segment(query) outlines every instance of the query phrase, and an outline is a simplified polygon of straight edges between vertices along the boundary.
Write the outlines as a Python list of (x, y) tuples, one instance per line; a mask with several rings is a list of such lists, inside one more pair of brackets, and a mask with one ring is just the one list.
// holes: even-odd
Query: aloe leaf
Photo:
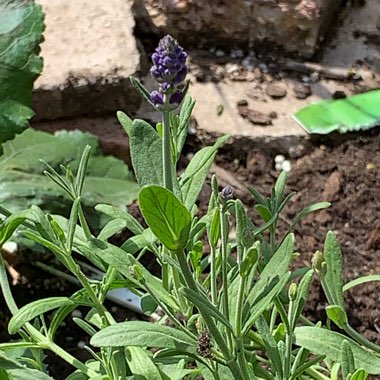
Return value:
[(367, 130), (380, 124), (380, 90), (375, 90), (361, 94), (348, 97), (344, 99), (332, 100), (325, 100), (315, 104), (306, 107), (298, 111), (294, 116), (295, 120), (309, 133), (326, 134), (336, 131), (343, 133), (350, 131)]

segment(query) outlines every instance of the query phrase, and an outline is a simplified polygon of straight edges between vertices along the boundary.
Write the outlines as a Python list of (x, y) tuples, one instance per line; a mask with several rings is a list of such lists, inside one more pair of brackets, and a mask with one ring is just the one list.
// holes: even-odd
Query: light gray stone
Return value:
[(44, 35), (45, 40), (41, 46), (41, 53), (44, 60), (44, 67), (42, 75), (36, 80), (33, 98), (33, 106), (39, 119), (51, 119), (70, 116), (99, 114), (120, 109), (132, 110), (137, 108), (140, 102), (140, 97), (131, 87), (128, 77), (138, 73), (140, 66), (140, 56), (133, 33), (134, 21), (131, 10), (131, 2), (126, 0), (36, 0), (41, 4), (46, 15), (46, 29)]
[(248, 47), (261, 44), (267, 48), (278, 46), (289, 52), (296, 53), (302, 56), (309, 57), (314, 54), (338, 7), (342, 4), (342, 0), (225, 0), (215, 1), (193, 0), (135, 0), (134, 10), (137, 22), (143, 30), (149, 29), (152, 33), (169, 33), (174, 35), (184, 44), (195, 44), (223, 46), (230, 49), (235, 46)]

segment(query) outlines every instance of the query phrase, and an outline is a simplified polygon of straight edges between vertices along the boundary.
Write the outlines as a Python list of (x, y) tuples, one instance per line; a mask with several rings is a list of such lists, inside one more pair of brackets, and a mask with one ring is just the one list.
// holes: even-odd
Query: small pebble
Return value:
[(308, 97), (312, 94), (312, 91), (310, 85), (301, 83), (298, 83), (298, 84), (294, 86), (293, 91), (297, 99), (304, 99)]
[(275, 163), (281, 163), (281, 164), (285, 161), (285, 157), (283, 155), (279, 154), (280, 155), (276, 155), (274, 159)]
[(269, 83), (266, 88), (266, 94), (271, 97), (275, 99), (277, 99), (285, 97), (287, 94), (286, 88), (281, 85), (273, 83)]
[(241, 99), (237, 102), (237, 106), (240, 107), (247, 107), (248, 105), (248, 101), (245, 99)]
[(343, 99), (347, 97), (347, 96), (344, 91), (340, 90), (335, 91), (332, 95), (332, 99), (336, 100), (339, 99)]
[(287, 171), (285, 172), (290, 172), (292, 168), (291, 163), (289, 160), (285, 160), (282, 164), (282, 170)]
[(86, 345), (87, 344), (83, 341), (78, 341), (77, 346), (78, 348), (83, 349), (84, 349), (84, 348)]
[(310, 80), (312, 83), (316, 83), (320, 78), (319, 73), (315, 72), (313, 72), (310, 76)]
[(223, 50), (219, 49), (218, 48), (215, 52), (215, 56), (219, 58), (222, 57), (226, 56), (225, 55), (225, 52)]
[(71, 314), (72, 318), (76, 317), (77, 318), (82, 318), (83, 316), (82, 312), (80, 310), (76, 309), (74, 310), (73, 310)]

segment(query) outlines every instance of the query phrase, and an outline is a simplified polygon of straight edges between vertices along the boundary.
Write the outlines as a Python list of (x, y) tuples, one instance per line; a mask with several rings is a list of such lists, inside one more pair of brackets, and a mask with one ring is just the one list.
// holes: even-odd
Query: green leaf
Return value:
[(349, 374), (353, 374), (355, 370), (355, 361), (353, 353), (350, 344), (347, 340), (342, 341), (341, 352), (341, 363), (343, 379), (347, 379), (349, 375)]
[(349, 380), (366, 380), (368, 376), (368, 373), (363, 369), (357, 369), (352, 375)]
[(342, 275), (342, 259), (340, 247), (335, 235), (331, 230), (327, 234), (324, 245), (324, 254), (323, 254), (326, 265), (326, 271), (324, 275), (324, 280), (328, 289), (329, 294), (333, 298), (329, 302), (336, 305), (340, 306), (344, 310), (343, 282)]
[(326, 134), (336, 131), (343, 133), (350, 131), (366, 130), (379, 125), (380, 117), (380, 110), (379, 106), (380, 100), (380, 90), (376, 90), (348, 97), (344, 99), (332, 100), (325, 100), (315, 104), (306, 107), (297, 112), (294, 116), (295, 120), (309, 133)]
[(30, 321), (36, 317), (44, 313), (63, 306), (73, 305), (74, 301), (66, 297), (52, 297), (38, 300), (30, 303), (24, 306), (13, 316), (9, 322), (8, 328), (9, 334), (15, 334), (25, 323)]
[(230, 136), (224, 136), (219, 138), (213, 146), (203, 148), (196, 153), (188, 165), (185, 171), (181, 176), (179, 182), (183, 200), (185, 205), (188, 210), (191, 210), (196, 201), (211, 167), (218, 149), (222, 146), (229, 137)]
[(279, 203), (280, 205), (284, 198), (284, 194), (285, 186), (287, 178), (287, 172), (283, 171), (282, 171), (278, 177), (274, 188), (275, 191), (275, 195), (277, 199), (278, 205)]
[(343, 329), (348, 325), (348, 321), (346, 312), (345, 311), (341, 306), (335, 305), (330, 305), (326, 307), (326, 311), (328, 318), (332, 320), (339, 328)]
[(368, 276), (363, 276), (353, 280), (347, 283), (343, 286), (343, 292), (344, 292), (356, 286), (364, 284), (368, 282), (376, 281), (380, 281), (380, 275), (366, 275)]
[(276, 375), (280, 378), (283, 376), (282, 363), (279, 351), (277, 345), (277, 343), (274, 338), (270, 331), (269, 327), (264, 317), (260, 316), (256, 322), (256, 326), (259, 333), (263, 341), (266, 348), (267, 354), (274, 367)]
[(0, 247), (11, 237), (20, 224), (22, 224), (31, 214), (29, 210), (24, 210), (13, 214), (7, 218), (5, 220), (0, 226)]
[(97, 238), (101, 240), (106, 240), (111, 237), (120, 232), (127, 226), (126, 220), (119, 218), (112, 220), (106, 224), (100, 232)]
[(111, 217), (116, 219), (116, 218), (125, 220), (127, 228), (134, 234), (137, 235), (144, 233), (144, 229), (138, 221), (130, 214), (126, 211), (116, 207), (110, 205), (104, 204), (99, 204), (94, 208), (98, 211), (110, 216)]
[(141, 189), (139, 197), (140, 208), (145, 219), (148, 225), (156, 236), (166, 248), (172, 251), (182, 250), (186, 247), (191, 225), (191, 215), (184, 205), (180, 202), (174, 194), (163, 187), (151, 185), (153, 186), (147, 186)]
[(260, 204), (256, 204), (254, 207), (256, 211), (266, 223), (272, 218), (272, 214), (271, 213), (267, 207)]
[(331, 204), (328, 202), (320, 202), (315, 204), (314, 204), (304, 208), (301, 212), (297, 214), (295, 218), (294, 218), (290, 227), (289, 231), (292, 231), (297, 224), (304, 218), (311, 213), (320, 210), (328, 208)]
[(380, 358), (374, 354), (363, 348), (358, 344), (342, 334), (317, 327), (312, 327), (304, 326), (302, 327), (296, 327), (295, 332), (295, 344), (299, 346), (304, 347), (313, 352), (322, 355), (326, 355), (330, 360), (335, 361), (341, 357), (341, 349), (343, 341), (347, 340), (351, 347), (355, 361), (356, 368), (362, 368), (370, 374), (376, 375), (380, 375)]
[[(247, 297), (247, 304), (251, 308), (262, 298), (266, 298), (270, 290), (277, 285), (287, 272), (292, 255), (294, 251), (294, 234), (288, 235), (272, 257), (261, 273), (259, 279), (251, 290)], [(245, 305), (245, 315), (248, 316), (251, 311)]]
[[(162, 147), (162, 141), (160, 137), (153, 127), (143, 120), (136, 119), (132, 122), (132, 126), (128, 123), (125, 129), (129, 137), (130, 150), (132, 162), (137, 181), (141, 187), (145, 185), (155, 184), (158, 185), (163, 185)], [(119, 120), (124, 128), (125, 121), (119, 118)]]
[(189, 96), (186, 96), (181, 107), (179, 118), (179, 125), (177, 135), (177, 144), (176, 148), (177, 154), (177, 162), (180, 155), (187, 137), (189, 124), (190, 122), (192, 111), (195, 105), (195, 101)]
[(42, 40), (42, 33), (44, 29), (44, 17), (40, 6), (31, 1), (15, 0), (13, 1), (1, 1), (0, 6), (0, 118), (0, 145), (5, 142), (14, 138), (14, 136), (28, 127), (28, 121), (34, 114), (31, 108), (33, 83), (42, 70), (42, 58), (38, 57), (39, 45)]
[[(39, 380), (55, 380), (43, 372), (33, 369), (26, 367), (19, 363), (15, 360), (7, 357), (4, 352), (0, 351), (0, 370), (4, 370), (8, 376), (7, 380), (24, 380), (28, 379)], [(0, 374), (1, 377), (1, 371)]]
[(292, 328), (294, 328), (302, 311), (307, 299), (309, 292), (309, 288), (312, 278), (314, 271), (310, 269), (303, 277), (299, 284), (297, 288), (297, 293), (293, 308), (293, 312), (290, 318), (290, 324)]
[(176, 349), (186, 352), (184, 351), (196, 352), (197, 342), (183, 332), (168, 326), (153, 324), (149, 322), (135, 321), (128, 321), (126, 322), (118, 323), (110, 326), (96, 333), (91, 339), (90, 344), (96, 347), (111, 347), (128, 346), (151, 347)]
[(125, 351), (128, 365), (133, 375), (135, 380), (162, 380), (159, 369), (157, 367), (148, 355), (147, 351), (139, 347), (128, 347)]
[(224, 315), (205, 297), (201, 294), (197, 293), (191, 289), (187, 288), (181, 288), (180, 292), (196, 307), (198, 308), (200, 313), (204, 315), (205, 314), (210, 316), (214, 318), (228, 328), (232, 332), (234, 331), (231, 325)]

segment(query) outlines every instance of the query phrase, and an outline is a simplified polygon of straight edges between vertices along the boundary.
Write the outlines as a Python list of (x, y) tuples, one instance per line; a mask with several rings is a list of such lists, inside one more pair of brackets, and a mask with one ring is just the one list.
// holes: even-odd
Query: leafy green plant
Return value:
[(84, 148), (88, 145), (92, 147), (87, 168), (87, 175), (83, 190), (83, 205), (89, 218), (91, 227), (99, 228), (105, 221), (100, 220), (98, 213), (94, 212), (95, 205), (102, 202), (107, 203), (123, 210), (138, 197), (138, 186), (126, 164), (122, 161), (113, 157), (104, 157), (100, 150), (98, 140), (96, 136), (78, 131), (60, 131), (53, 134), (29, 129), (22, 134), (4, 144), (4, 153), (0, 160), (0, 172), (1, 186), (0, 203), (5, 205), (12, 211), (24, 209), (34, 205), (54, 214), (69, 215), (72, 198), (67, 190), (56, 186), (49, 176), (44, 175), (44, 170), (48, 169), (60, 172), (62, 164), (73, 173), (77, 172), (80, 162), (79, 158)]
[(31, 108), (33, 82), (38, 76), (42, 70), (42, 58), (38, 56), (39, 46), (44, 28), (44, 16), (40, 6), (31, 1), (19, 0), (2, 0), (0, 4), (0, 115), (0, 149), (2, 143), (14, 138), (16, 134), (20, 133), (28, 127), (28, 121), (34, 114)]
[[(74, 371), (67, 379), (138, 380), (197, 379), (254, 379), (285, 380), (308, 379), (325, 380), (332, 379), (357, 380), (380, 374), (380, 348), (353, 330), (346, 315), (343, 292), (358, 283), (379, 278), (363, 278), (347, 284), (343, 283), (340, 247), (333, 233), (328, 233), (323, 252), (316, 252), (311, 266), (291, 272), (290, 265), (296, 259), (293, 227), (309, 213), (330, 206), (326, 202), (315, 204), (300, 211), (282, 237), (278, 234), (277, 222), (291, 195), (286, 195), (286, 173), (280, 174), (268, 198), (253, 188), (249, 189), (256, 201), (255, 210), (263, 220), (261, 225), (254, 224), (245, 205), (233, 196), (233, 189), (229, 186), (219, 190), (217, 178), (212, 177), (212, 190), (207, 210), (199, 214), (196, 202), (218, 148), (226, 138), (197, 152), (181, 175), (177, 176), (176, 167), (183, 147), (194, 102), (186, 93), (188, 84), (184, 83), (186, 54), (173, 38), (167, 36), (162, 40), (153, 57), (152, 74), (160, 87), (151, 93), (136, 79), (131, 80), (146, 100), (163, 113), (163, 121), (154, 128), (142, 120), (133, 120), (123, 113), (118, 113), (119, 120), (129, 136), (133, 166), (140, 187), (139, 206), (147, 226), (143, 226), (133, 215), (102, 203), (95, 208), (113, 218), (97, 236), (92, 232), (83, 212), (84, 191), (90, 159), (90, 146), (85, 147), (75, 175), (67, 166), (62, 177), (53, 167), (48, 167), (47, 174), (72, 200), (71, 212), (68, 220), (45, 213), (37, 206), (9, 214), (0, 227), (0, 245), (6, 242), (18, 227), (21, 234), (51, 250), (66, 269), (76, 277), (83, 287), (76, 294), (39, 300), (19, 308), (15, 302), (8, 281), (3, 260), (0, 255), (0, 282), (7, 304), (13, 316), (8, 325), (9, 333), (18, 333), (22, 340), (0, 344), (2, 377), (14, 379), (16, 370), (24, 379), (32, 375), (42, 379), (49, 378), (44, 369), (42, 351), (51, 350), (74, 367)], [(109, 290), (125, 286), (141, 297), (141, 307), (147, 315), (159, 310), (159, 321), (116, 321), (103, 303)], [(89, 309), (85, 317), (73, 319), (91, 338), (87, 349), (93, 358), (84, 364), (55, 343), (55, 337), (63, 321), (79, 306)], [(326, 308), (327, 323), (313, 324), (303, 313), (314, 272), (319, 277), (329, 304)], [(105, 273), (101, 280), (92, 280), (84, 274), (77, 262), (77, 254), (84, 256)], [(118, 231), (120, 226), (127, 227), (134, 235), (119, 247), (108, 242), (108, 238)], [(148, 252), (155, 256), (161, 273), (150, 273), (139, 260)], [(11, 355), (14, 348), (22, 348), (32, 353), (32, 359), (22, 353), (16, 359)], [(331, 321), (346, 334), (331, 330)]]

